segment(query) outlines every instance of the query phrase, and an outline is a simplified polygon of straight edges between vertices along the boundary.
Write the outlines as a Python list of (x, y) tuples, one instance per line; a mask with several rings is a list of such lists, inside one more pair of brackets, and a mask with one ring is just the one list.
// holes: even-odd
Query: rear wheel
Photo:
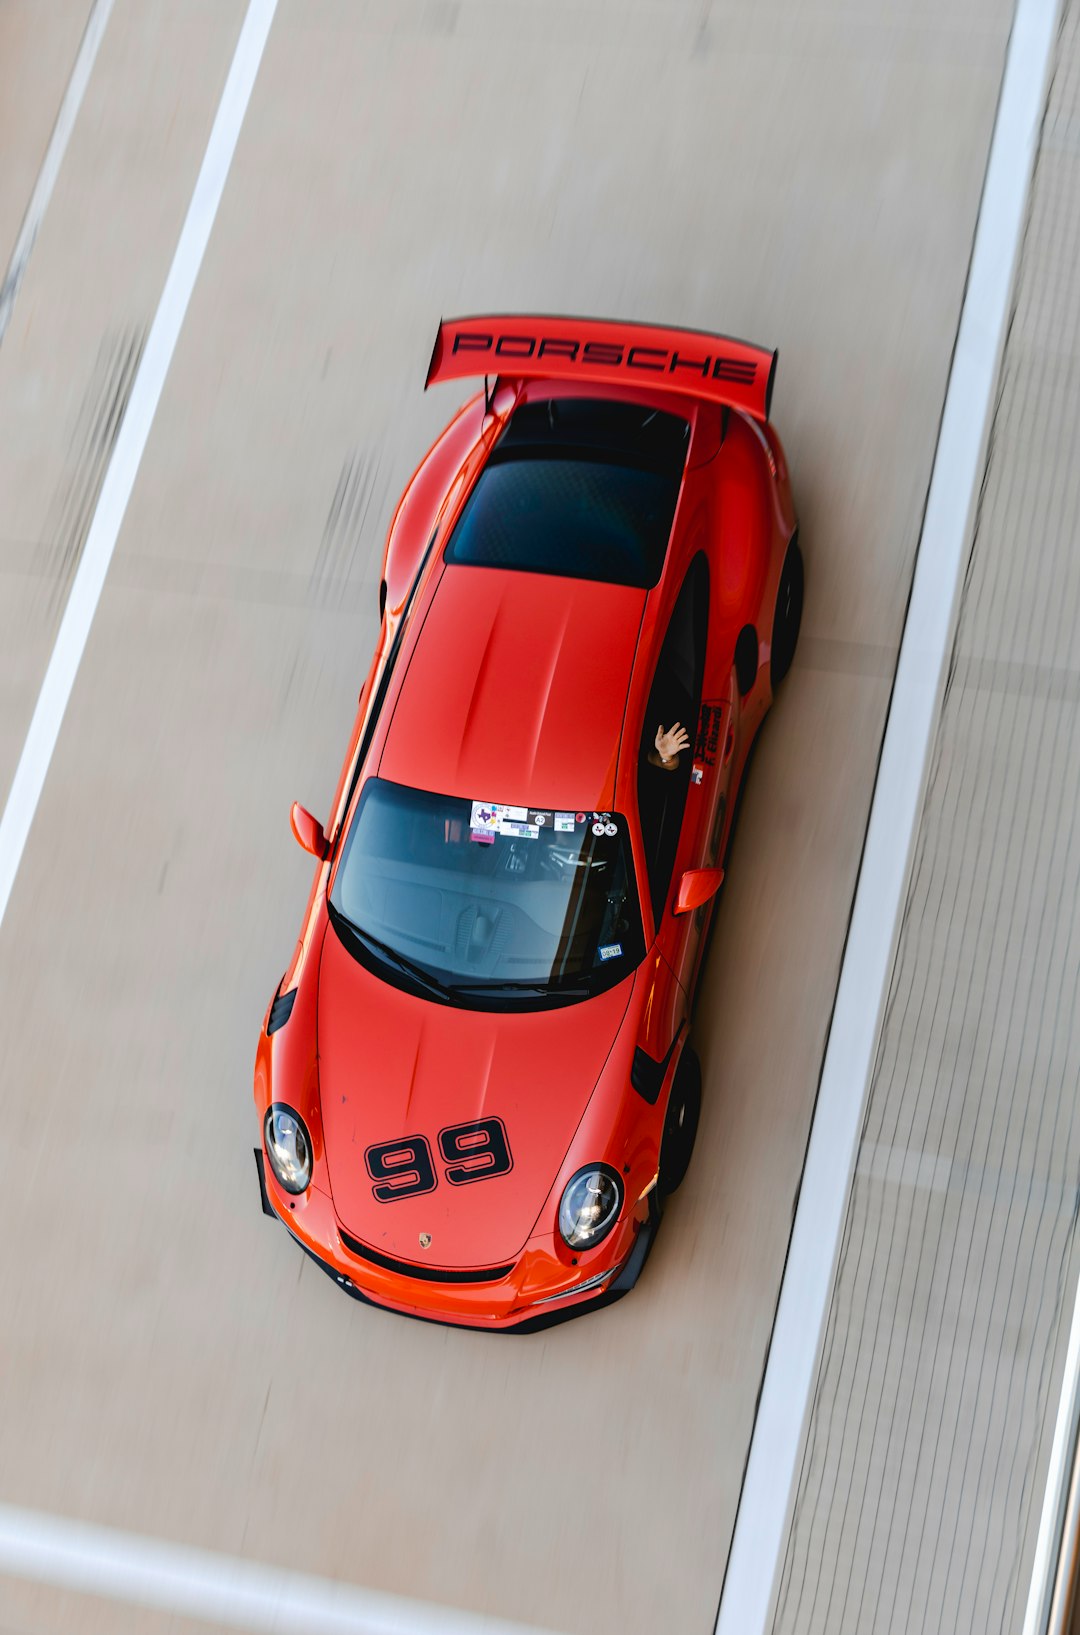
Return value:
[(688, 1044), (682, 1052), (669, 1100), (661, 1146), (658, 1187), (662, 1197), (670, 1196), (681, 1184), (687, 1173), (699, 1123), (701, 1103), (701, 1069), (696, 1053)]
[(789, 544), (782, 568), (778, 589), (771, 650), (771, 684), (774, 693), (788, 672), (795, 653), (801, 621), (804, 585), (803, 559), (796, 532)]

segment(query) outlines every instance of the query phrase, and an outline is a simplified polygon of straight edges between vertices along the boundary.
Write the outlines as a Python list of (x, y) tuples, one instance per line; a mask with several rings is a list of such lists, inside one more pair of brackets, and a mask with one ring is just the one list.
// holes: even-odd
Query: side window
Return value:
[[(699, 554), (689, 568), (663, 641), (647, 705), (638, 762), (638, 804), (655, 923), (659, 926), (672, 876), (692, 769), (693, 747), (701, 701), (708, 613), (708, 569), (705, 557)], [(659, 725), (668, 730), (678, 721), (686, 728), (692, 747), (680, 755), (677, 771), (666, 771), (649, 760)]]

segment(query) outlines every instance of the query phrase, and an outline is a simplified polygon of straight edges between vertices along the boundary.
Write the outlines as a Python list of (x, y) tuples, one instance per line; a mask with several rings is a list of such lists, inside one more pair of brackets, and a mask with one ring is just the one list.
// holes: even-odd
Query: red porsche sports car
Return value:
[(702, 1076), (688, 1037), (691, 1004), (751, 742), (794, 655), (804, 575), (784, 453), (768, 418), (777, 355), (718, 335), (602, 321), (528, 316), (469, 318), (440, 325), (427, 383), (483, 374), (486, 383), (444, 431), (409, 483), (388, 532), (380, 593), (382, 627), (328, 824), (293, 806), (294, 836), (319, 861), (300, 940), (263, 1023), (253, 1081), (262, 1139), (256, 1155), (264, 1205), (346, 1292), (380, 1307), (475, 1328), (527, 1330), (594, 1308), (627, 1293), (641, 1272), (668, 1196), (684, 1179), (698, 1123)]

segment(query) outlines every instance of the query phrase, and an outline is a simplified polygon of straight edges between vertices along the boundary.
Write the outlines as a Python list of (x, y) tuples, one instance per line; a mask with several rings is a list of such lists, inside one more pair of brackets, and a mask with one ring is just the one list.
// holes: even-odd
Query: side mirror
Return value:
[(329, 847), (323, 827), (310, 812), (294, 801), (291, 809), (290, 820), (293, 835), (303, 849), (319, 859), (325, 859), (328, 853)]
[(704, 868), (685, 871), (680, 878), (674, 909), (675, 914), (685, 914), (710, 901), (719, 889), (724, 879), (724, 871), (719, 868)]

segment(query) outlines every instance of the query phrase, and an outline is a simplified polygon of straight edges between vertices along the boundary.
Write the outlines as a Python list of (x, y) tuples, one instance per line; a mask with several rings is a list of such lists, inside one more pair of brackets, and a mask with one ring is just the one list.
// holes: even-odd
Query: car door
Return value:
[[(709, 810), (717, 778), (706, 779), (695, 753), (701, 717), (708, 618), (708, 566), (703, 554), (692, 560), (671, 615), (656, 665), (645, 712), (638, 761), (638, 809), (650, 894), (660, 950), (681, 982), (689, 979), (700, 931), (695, 914), (676, 916), (671, 911), (678, 877), (685, 868), (702, 866), (709, 841)], [(654, 742), (658, 726), (668, 730), (678, 721), (686, 728), (692, 746), (681, 754), (676, 770), (664, 770), (655, 763)]]
[(731, 773), (735, 763), (740, 724), (740, 699), (736, 674), (732, 669), (726, 686), (714, 696), (704, 698), (701, 703), (695, 744), (692, 777), (703, 785), (706, 797), (700, 861), (692, 866), (713, 867), (722, 864), (722, 848), (728, 828), (728, 804), (731, 794)]

